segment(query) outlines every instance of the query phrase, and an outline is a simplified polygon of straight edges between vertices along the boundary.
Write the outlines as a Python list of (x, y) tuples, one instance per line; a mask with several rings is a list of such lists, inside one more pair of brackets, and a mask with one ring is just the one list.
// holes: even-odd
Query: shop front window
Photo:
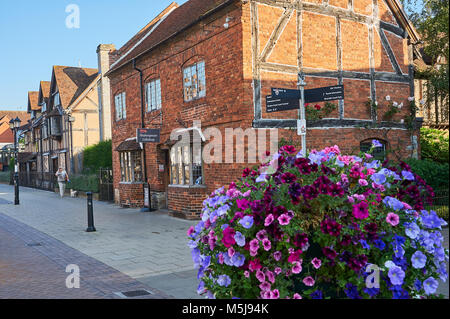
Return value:
[(143, 182), (142, 165), (142, 151), (128, 151), (126, 152), (119, 152), (120, 157), (121, 177), (122, 182)]
[(185, 185), (189, 186), (196, 185), (202, 185), (203, 183), (202, 161), (201, 156), (201, 147), (192, 147), (192, 145), (177, 145), (172, 147), (170, 153), (171, 166), (170, 171), (170, 183), (173, 185)]

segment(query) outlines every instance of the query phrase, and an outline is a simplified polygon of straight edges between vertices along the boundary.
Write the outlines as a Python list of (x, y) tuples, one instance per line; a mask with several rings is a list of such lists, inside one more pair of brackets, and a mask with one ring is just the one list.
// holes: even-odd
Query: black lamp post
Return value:
[(19, 177), (18, 172), (19, 168), (18, 159), (17, 135), (18, 128), (20, 127), (21, 120), (17, 116), (16, 119), (11, 119), (9, 123), (11, 129), (14, 133), (14, 147), (15, 167), (14, 178), (15, 196), (14, 205), (19, 205)]

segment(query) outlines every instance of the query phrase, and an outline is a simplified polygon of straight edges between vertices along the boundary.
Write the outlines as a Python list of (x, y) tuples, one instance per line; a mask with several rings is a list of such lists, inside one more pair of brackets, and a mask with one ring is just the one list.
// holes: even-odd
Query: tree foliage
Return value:
[(96, 172), (100, 168), (112, 168), (112, 143), (110, 139), (106, 141), (102, 141), (97, 144), (90, 146), (85, 148), (83, 156), (83, 165), (84, 169), (92, 172)]

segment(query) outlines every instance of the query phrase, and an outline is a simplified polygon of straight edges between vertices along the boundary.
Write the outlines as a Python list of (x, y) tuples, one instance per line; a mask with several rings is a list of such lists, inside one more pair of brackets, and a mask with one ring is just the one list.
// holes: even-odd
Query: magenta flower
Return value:
[(303, 283), (307, 286), (312, 287), (315, 283), (314, 279), (310, 276), (309, 276), (305, 278), (304, 277)]
[(278, 219), (279, 224), (285, 226), (283, 225), (288, 225), (290, 222), (291, 218), (286, 214), (282, 214)]
[(274, 272), (277, 276), (278, 275), (282, 273), (282, 269), (280, 267), (276, 267), (274, 270)]
[(387, 214), (386, 221), (393, 226), (395, 226), (399, 224), (399, 216), (396, 214), (391, 212)]
[(234, 256), (235, 255), (235, 251), (233, 247), (230, 247), (228, 250), (228, 254), (230, 258)]
[(293, 299), (302, 299), (301, 295), (297, 293), (296, 292), (293, 296)]
[(322, 263), (321, 260), (315, 257), (311, 262), (313, 266), (315, 269), (319, 269), (320, 268)]
[(222, 242), (223, 243), (225, 247), (229, 248), (230, 247), (236, 243), (235, 238), (234, 240), (235, 231), (233, 228), (229, 227), (228, 227), (223, 231), (223, 235)]
[(368, 204), (364, 201), (357, 204), (353, 205), (353, 210), (352, 212), (354, 217), (358, 219), (366, 219), (369, 215), (368, 208)]
[(262, 244), (265, 251), (269, 251), (271, 248), (271, 244), (270, 240), (266, 239), (263, 239)]
[(258, 239), (254, 239), (250, 241), (249, 246), (250, 250), (258, 250), (259, 248), (259, 243)]
[(261, 269), (262, 267), (258, 258), (255, 259), (250, 261), (249, 264), (249, 268), (251, 272), (252, 270), (252, 272), (256, 270)]
[(266, 218), (264, 223), (264, 227), (265, 225), (266, 227), (270, 225), (274, 220), (274, 216), (271, 214), (269, 214)]
[(250, 275), (249, 271), (244, 271), (244, 275), (247, 279)]

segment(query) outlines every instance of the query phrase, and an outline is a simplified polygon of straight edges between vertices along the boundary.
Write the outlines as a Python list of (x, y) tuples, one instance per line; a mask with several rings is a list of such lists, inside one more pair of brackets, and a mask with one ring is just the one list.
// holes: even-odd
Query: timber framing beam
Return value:
[[(360, 128), (383, 129), (396, 129), (407, 130), (405, 124), (392, 122), (383, 122), (375, 123), (371, 120), (349, 119), (323, 119), (321, 120), (311, 121), (307, 121), (307, 125), (308, 129), (318, 129), (341, 128)], [(291, 119), (262, 119), (253, 121), (253, 128), (278, 128), (293, 129), (297, 128), (297, 120)]]

